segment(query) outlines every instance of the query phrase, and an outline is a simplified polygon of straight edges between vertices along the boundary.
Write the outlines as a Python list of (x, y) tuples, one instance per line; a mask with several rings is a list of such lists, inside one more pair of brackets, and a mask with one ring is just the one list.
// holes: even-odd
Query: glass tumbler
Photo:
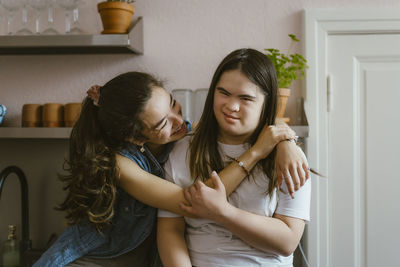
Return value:
[(182, 108), (182, 114), (184, 119), (193, 122), (192, 109), (192, 90), (188, 89), (173, 89), (172, 92), (173, 97), (181, 104)]
[(205, 103), (208, 93), (209, 88), (199, 88), (201, 89), (196, 89), (194, 92), (194, 100), (195, 98), (194, 105), (194, 109), (193, 114), (194, 118), (194, 122), (198, 122), (200, 120), (204, 107)]

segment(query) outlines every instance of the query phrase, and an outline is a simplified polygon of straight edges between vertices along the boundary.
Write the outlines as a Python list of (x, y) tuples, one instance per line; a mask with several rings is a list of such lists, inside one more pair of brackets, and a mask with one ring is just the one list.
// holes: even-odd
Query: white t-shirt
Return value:
[[(292, 266), (293, 255), (285, 257), (272, 253), (266, 253), (250, 246), (223, 227), (215, 222), (207, 219), (194, 219), (185, 217), (186, 225), (186, 241), (193, 266), (201, 267), (254, 266)], [(272, 217), (274, 213), (302, 219), (308, 221), (310, 210), (311, 184), (310, 179), (295, 193), (295, 199), (289, 195), (275, 189), (271, 195), (267, 194), (269, 180), (260, 168), (256, 167), (251, 173), (250, 177), (245, 179), (228, 198), (229, 203), (241, 209), (260, 215)], [(177, 142), (164, 167), (166, 179), (184, 188), (189, 186), (194, 182), (190, 178), (188, 145), (190, 140), (190, 135)], [(237, 158), (248, 149), (250, 145), (229, 145), (218, 143), (222, 158), (228, 165), (230, 161), (226, 156)], [(181, 216), (164, 210), (158, 210), (158, 217), (179, 217)], [(283, 191), (288, 192), (284, 182), (282, 186)]]

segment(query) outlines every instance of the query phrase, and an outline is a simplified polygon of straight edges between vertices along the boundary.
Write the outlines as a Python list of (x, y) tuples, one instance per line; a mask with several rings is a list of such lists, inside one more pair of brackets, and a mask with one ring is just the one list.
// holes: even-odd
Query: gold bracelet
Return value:
[(243, 169), (246, 174), (246, 177), (250, 175), (250, 173), (245, 167), (242, 161), (239, 161), (236, 157), (235, 160), (234, 158), (235, 162), (237, 162), (239, 166)]

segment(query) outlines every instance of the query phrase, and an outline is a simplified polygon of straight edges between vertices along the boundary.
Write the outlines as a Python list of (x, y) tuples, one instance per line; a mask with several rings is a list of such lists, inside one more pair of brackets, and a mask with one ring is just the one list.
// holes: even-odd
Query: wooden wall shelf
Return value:
[(11, 35), (0, 36), (0, 55), (21, 55), (44, 54), (111, 54), (124, 53), (143, 54), (143, 21), (142, 17), (138, 17), (134, 22), (130, 31), (128, 34), (107, 34), (85, 35), (68, 35), (64, 34), (56, 35), (29, 35), (25, 36)]
[(53, 128), (35, 127), (37, 128), (14, 127), (0, 127), (0, 139), (68, 139), (70, 135), (72, 128), (67, 127)]

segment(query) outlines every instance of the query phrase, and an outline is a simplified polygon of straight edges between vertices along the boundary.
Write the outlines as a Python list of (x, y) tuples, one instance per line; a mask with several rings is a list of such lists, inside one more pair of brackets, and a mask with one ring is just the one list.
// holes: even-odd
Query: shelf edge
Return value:
[(0, 139), (69, 139), (72, 128), (67, 127), (59, 128), (47, 128), (41, 127), (35, 128), (13, 127), (0, 127)]

